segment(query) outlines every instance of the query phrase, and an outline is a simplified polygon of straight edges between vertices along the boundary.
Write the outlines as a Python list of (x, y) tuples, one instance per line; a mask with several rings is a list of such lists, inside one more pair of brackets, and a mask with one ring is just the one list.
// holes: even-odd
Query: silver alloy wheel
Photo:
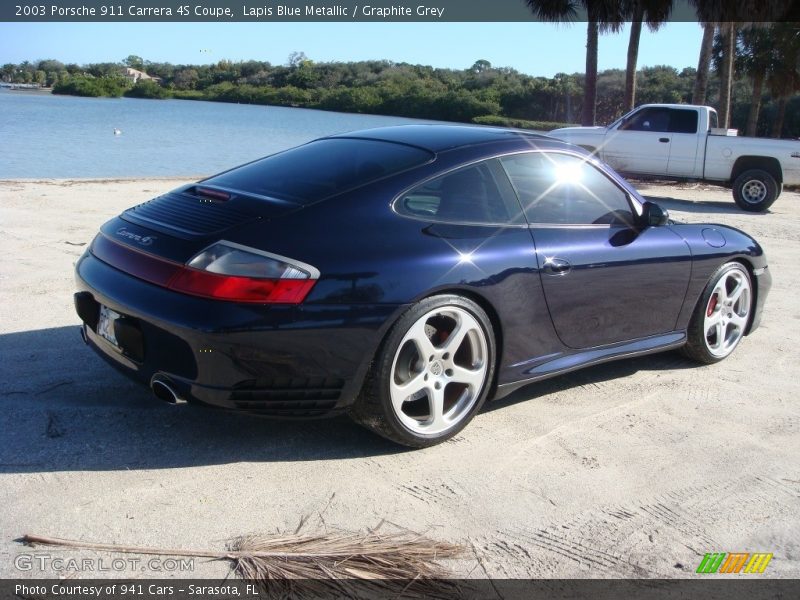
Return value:
[(741, 188), (742, 196), (745, 202), (752, 204), (757, 204), (763, 201), (766, 197), (768, 193), (767, 186), (761, 180), (755, 179), (751, 179), (743, 184)]
[(486, 383), (488, 368), (488, 347), (485, 332), (472, 313), (455, 306), (445, 306), (429, 311), (413, 324), (403, 338), (393, 359), (390, 384), (390, 395), (394, 413), (401, 423), (413, 433), (431, 435), (440, 434), (458, 425), (479, 399)]
[(708, 351), (715, 357), (722, 358), (730, 354), (743, 336), (748, 320), (751, 307), (751, 286), (747, 274), (739, 267), (726, 272), (715, 285), (706, 307), (704, 322), (704, 329), (705, 341)]

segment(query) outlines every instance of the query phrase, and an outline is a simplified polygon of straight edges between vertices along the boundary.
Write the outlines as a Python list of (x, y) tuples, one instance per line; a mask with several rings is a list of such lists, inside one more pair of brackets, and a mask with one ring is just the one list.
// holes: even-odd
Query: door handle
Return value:
[(659, 137), (659, 142), (663, 143), (667, 143), (671, 140), (670, 139), (665, 137), (661, 137), (660, 139)]
[(568, 261), (558, 258), (547, 258), (544, 263), (543, 270), (546, 274), (553, 275), (566, 275), (571, 270), (572, 266)]

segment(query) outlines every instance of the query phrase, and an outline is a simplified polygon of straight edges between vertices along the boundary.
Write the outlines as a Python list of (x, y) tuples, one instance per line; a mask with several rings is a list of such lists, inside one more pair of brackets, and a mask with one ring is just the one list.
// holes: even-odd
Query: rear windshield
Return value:
[(302, 204), (309, 204), (355, 188), (381, 178), (425, 163), (433, 159), (433, 154), (423, 149), (385, 141), (344, 138), (333, 138), (320, 140), (261, 159), (207, 179), (204, 183), (244, 192), (293, 201)]

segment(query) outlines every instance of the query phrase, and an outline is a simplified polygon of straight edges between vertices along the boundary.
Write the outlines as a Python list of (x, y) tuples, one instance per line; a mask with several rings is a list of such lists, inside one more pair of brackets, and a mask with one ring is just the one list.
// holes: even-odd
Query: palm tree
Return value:
[[(735, 53), (737, 24), (743, 26), (747, 24), (768, 22), (784, 20), (794, 8), (793, 3), (776, 0), (739, 0), (735, 3), (728, 0), (688, 0), (694, 6), (698, 19), (705, 24), (706, 30), (711, 23), (718, 25), (723, 42), (722, 61), (720, 76), (720, 99), (718, 105), (720, 127), (728, 127), (730, 118), (730, 104), (733, 73), (733, 65)], [(710, 61), (703, 62), (704, 57), (703, 52), (705, 48), (701, 46), (701, 53), (695, 89), (695, 93), (703, 90), (698, 90), (702, 68), (706, 68)], [(696, 99), (700, 99), (698, 93)]]
[(634, 107), (636, 91), (636, 75), (640, 37), (643, 23), (646, 23), (650, 31), (656, 31), (669, 17), (673, 4), (673, 0), (630, 0), (630, 6), (631, 27), (627, 55), (625, 92), (623, 112), (628, 112)]
[(619, 31), (625, 20), (625, 1), (613, 0), (526, 0), (526, 4), (540, 20), (554, 22), (571, 22), (575, 20), (579, 9), (586, 12), (587, 26), (587, 45), (584, 96), (581, 125), (594, 125), (596, 118), (596, 101), (598, 46), (599, 32)]
[(713, 41), (716, 28), (714, 23), (706, 22), (703, 25), (703, 35), (698, 63), (697, 71), (692, 98), (692, 104), (701, 105), (705, 104), (708, 85), (708, 81), (709, 71), (713, 48)]
[(789, 98), (800, 89), (800, 28), (800, 24), (793, 22), (786, 22), (782, 23), (775, 23), (772, 28), (773, 55), (770, 72), (768, 76), (768, 83), (771, 93), (778, 101), (778, 113), (773, 123), (771, 136), (777, 138), (781, 136), (788, 102)]
[(720, 75), (720, 96), (718, 104), (719, 126), (723, 128), (728, 128), (730, 124), (730, 119), (731, 99), (733, 76), (733, 67), (735, 55), (737, 31), (736, 24), (732, 22), (721, 23), (720, 32), (722, 43), (722, 61)]
[(771, 67), (773, 42), (772, 41), (772, 27), (763, 27), (754, 25), (741, 30), (739, 38), (739, 47), (741, 51), (737, 61), (742, 71), (752, 79), (752, 90), (751, 103), (744, 135), (755, 136), (757, 132), (757, 126), (761, 105), (764, 85)]

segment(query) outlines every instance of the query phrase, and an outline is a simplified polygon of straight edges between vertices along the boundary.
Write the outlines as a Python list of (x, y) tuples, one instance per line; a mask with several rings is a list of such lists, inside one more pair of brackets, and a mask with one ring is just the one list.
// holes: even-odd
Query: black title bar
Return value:
[[(48, 0), (42, 1), (4, 0), (0, 5), (0, 21), (9, 22), (346, 22), (510, 22), (539, 20), (522, 0), (159, 0)], [(760, 14), (738, 14), (735, 2), (721, 4), (726, 14), (699, 16), (687, 2), (678, 0), (673, 8), (670, 21), (800, 21), (800, 9), (796, 0), (763, 0)], [(572, 21), (587, 21), (586, 11), (577, 11)]]

